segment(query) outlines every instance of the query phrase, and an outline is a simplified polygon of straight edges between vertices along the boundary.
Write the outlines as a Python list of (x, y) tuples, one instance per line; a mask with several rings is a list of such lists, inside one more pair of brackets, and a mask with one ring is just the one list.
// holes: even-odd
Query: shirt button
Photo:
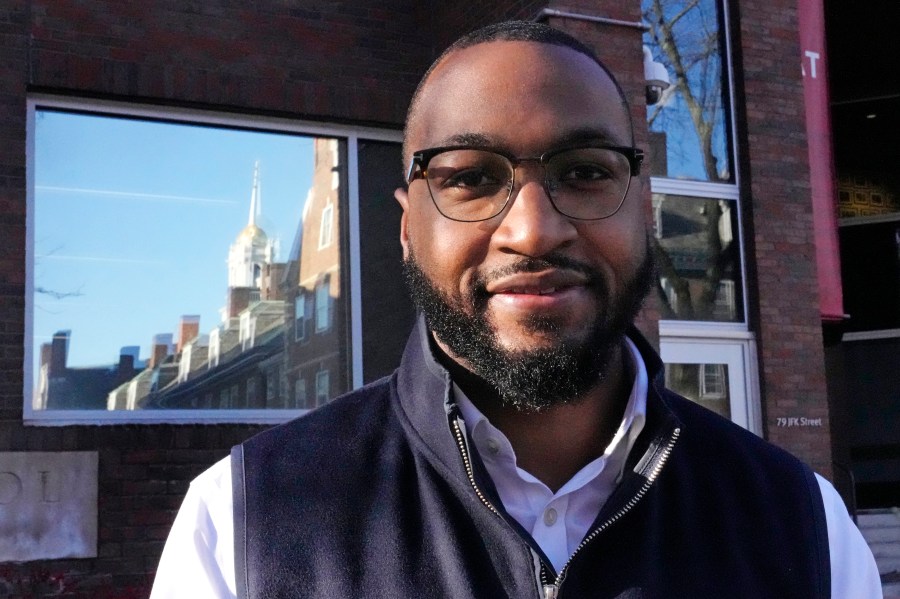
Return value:
[(487, 447), (489, 452), (493, 455), (497, 455), (500, 450), (500, 446), (497, 440), (493, 438), (487, 438)]
[(548, 508), (544, 513), (543, 521), (547, 527), (552, 526), (556, 523), (558, 514), (554, 508)]

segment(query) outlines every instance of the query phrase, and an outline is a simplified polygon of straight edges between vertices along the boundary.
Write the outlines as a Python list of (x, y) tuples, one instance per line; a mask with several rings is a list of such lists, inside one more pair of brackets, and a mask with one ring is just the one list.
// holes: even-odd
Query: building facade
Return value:
[[(469, 2), (420, 3), (408, 1), (238, 5), (224, 2), (135, 4), (108, 1), (11, 0), (0, 7), (2, 54), (0, 116), (0, 452), (95, 452), (98, 460), (97, 533), (94, 554), (0, 565), (0, 584), (38, 587), (51, 579), (74, 594), (139, 592), (149, 584), (169, 527), (190, 480), (253, 433), (388, 373), (394, 368), (415, 315), (401, 282), (398, 209), (391, 192), (403, 183), (400, 146), (405, 110), (420, 75), (447, 44), (477, 26), (512, 18), (543, 20), (589, 44), (621, 79), (635, 124), (636, 145), (649, 151), (644, 197), (660, 278), (638, 325), (661, 350), (670, 386), (799, 456), (836, 484), (852, 505), (855, 490), (846, 473), (860, 470), (869, 506), (889, 502), (900, 478), (889, 466), (900, 441), (884, 426), (876, 443), (865, 441), (866, 424), (894, 411), (897, 337), (900, 279), (896, 278), (898, 192), (887, 165), (866, 174), (837, 152), (837, 190), (823, 201), (816, 192), (817, 174), (805, 92), (811, 79), (825, 76), (825, 48), (811, 48), (802, 33), (812, 28), (824, 45), (825, 22), (810, 26), (797, 0), (647, 0), (497, 1), (488, 8)], [(824, 305), (823, 280), (865, 289), (878, 276), (878, 305), (860, 304), (858, 326)], [(818, 254), (839, 237), (842, 258), (829, 267)], [(849, 389), (858, 380), (868, 381), (863, 399)], [(832, 214), (833, 227), (818, 225), (822, 213)], [(870, 299), (845, 292), (848, 305)], [(255, 173), (247, 218), (249, 173)]]

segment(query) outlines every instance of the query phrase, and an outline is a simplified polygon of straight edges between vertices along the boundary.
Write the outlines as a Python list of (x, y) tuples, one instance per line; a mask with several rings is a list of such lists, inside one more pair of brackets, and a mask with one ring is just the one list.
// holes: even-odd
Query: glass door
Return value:
[(667, 387), (757, 434), (761, 434), (761, 419), (759, 413), (758, 382), (755, 364), (755, 349), (753, 340), (722, 340), (675, 338), (662, 338), (661, 343), (661, 355), (664, 362)]

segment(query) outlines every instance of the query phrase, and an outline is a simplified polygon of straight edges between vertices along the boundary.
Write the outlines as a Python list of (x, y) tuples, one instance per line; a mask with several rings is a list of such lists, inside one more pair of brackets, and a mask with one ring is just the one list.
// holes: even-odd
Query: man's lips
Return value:
[(496, 279), (487, 284), (485, 288), (488, 293), (492, 295), (550, 295), (577, 287), (585, 287), (588, 283), (587, 277), (579, 273), (567, 270), (549, 270), (538, 272), (517, 273)]

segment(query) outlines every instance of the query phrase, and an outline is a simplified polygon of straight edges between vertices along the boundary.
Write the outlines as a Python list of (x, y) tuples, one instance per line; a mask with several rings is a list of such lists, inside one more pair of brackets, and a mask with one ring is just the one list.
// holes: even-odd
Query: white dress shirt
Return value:
[(490, 423), (458, 387), (454, 385), (455, 399), (459, 406), (469, 434), (506, 510), (535, 539), (558, 573), (587, 534), (601, 507), (606, 501), (621, 478), (627, 457), (645, 423), (648, 377), (646, 368), (637, 349), (631, 341), (626, 339), (635, 369), (635, 379), (620, 425), (603, 454), (582, 468), (555, 493), (530, 473), (517, 466), (514, 449), (504, 434)]
[[(466, 427), (508, 513), (530, 533), (558, 571), (579, 544), (622, 474), (626, 458), (644, 424), (648, 383), (646, 368), (637, 350), (629, 341), (636, 377), (621, 424), (604, 454), (584, 467), (555, 493), (529, 473), (516, 466), (515, 454), (507, 438), (487, 420), (459, 390), (455, 390)], [(174, 523), (164, 549), (150, 597), (154, 599), (236, 599), (230, 458), (226, 456), (192, 482)], [(861, 534), (851, 520), (842, 500), (830, 483), (816, 474), (824, 502), (830, 551), (832, 597), (836, 599), (878, 599), (882, 597), (879, 574), (873, 557)]]

